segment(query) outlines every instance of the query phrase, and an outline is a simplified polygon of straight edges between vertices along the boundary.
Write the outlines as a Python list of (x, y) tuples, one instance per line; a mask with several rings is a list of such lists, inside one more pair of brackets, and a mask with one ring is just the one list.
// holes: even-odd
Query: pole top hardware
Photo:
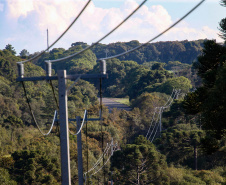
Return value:
[(52, 73), (52, 63), (48, 60), (45, 61), (46, 75), (48, 77), (50, 77)]
[(100, 67), (100, 73), (102, 74), (106, 74), (106, 61), (104, 60), (99, 60), (100, 64), (99, 63)]
[(17, 64), (18, 68), (18, 76), (21, 78), (25, 77), (24, 76), (24, 64), (22, 62), (18, 62)]

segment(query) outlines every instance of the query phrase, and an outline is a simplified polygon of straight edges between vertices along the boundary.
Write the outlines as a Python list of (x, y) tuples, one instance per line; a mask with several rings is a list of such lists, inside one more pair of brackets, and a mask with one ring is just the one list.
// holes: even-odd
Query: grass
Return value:
[(112, 100), (119, 103), (124, 104), (128, 106), (130, 106), (130, 103), (129, 98), (111, 98)]

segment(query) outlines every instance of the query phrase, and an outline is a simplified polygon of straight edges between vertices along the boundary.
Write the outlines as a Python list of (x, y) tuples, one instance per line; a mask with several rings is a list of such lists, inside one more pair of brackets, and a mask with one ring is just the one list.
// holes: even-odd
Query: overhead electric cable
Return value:
[[(154, 136), (153, 136), (151, 141), (152, 143), (156, 135), (158, 129), (160, 125), (161, 124), (157, 124), (157, 128), (156, 128)], [(160, 115), (161, 117), (161, 112)]]
[(96, 45), (107, 37), (117, 29), (124, 23), (139, 9), (148, 1), (146, 0), (145, 0), (130, 14), (120, 23), (113, 29), (108, 33), (97, 41), (91, 45), (78, 52), (73, 54), (66, 57), (61, 58), (59, 59), (53, 60), (49, 60), (49, 62), (57, 62), (72, 58), (73, 57), (74, 57), (84, 52), (89, 49), (90, 49)]
[[(173, 89), (173, 90), (170, 96), (164, 106), (160, 107), (155, 107), (155, 110), (152, 117), (151, 123), (149, 127), (148, 131), (146, 135), (146, 139), (147, 138), (151, 129), (152, 125), (155, 120), (155, 116), (157, 109), (160, 109), (161, 110), (158, 115), (157, 119), (159, 119), (159, 115), (161, 119), (161, 115), (164, 109), (169, 107), (172, 103), (176, 96), (179, 94), (180, 90)], [(150, 139), (150, 137), (152, 134), (152, 132), (149, 137)], [(156, 125), (156, 122), (155, 123)], [(153, 130), (152, 131), (153, 133)]]
[[(110, 159), (112, 155), (109, 156), (109, 157), (103, 165), (95, 172), (90, 176), (92, 176), (99, 172), (108, 162)], [(114, 148), (113, 153), (115, 150)]]
[(86, 111), (85, 109), (84, 114), (81, 126), (80, 127), (80, 128), (77, 133), (73, 134), (69, 129), (70, 134), (74, 135), (78, 135), (81, 131), (84, 125), (84, 122), (87, 121), (87, 117), (86, 119), (87, 115), (87, 109)]
[(86, 174), (90, 172), (96, 168), (101, 162), (102, 159), (105, 154), (106, 156), (106, 152), (107, 154), (110, 148), (112, 146), (107, 144), (106, 148), (105, 148), (104, 152), (99, 158), (93, 166), (93, 167), (83, 174)]
[[(155, 129), (155, 133), (151, 140), (152, 143), (153, 141), (154, 140), (159, 127), (160, 127), (161, 116), (162, 112), (162, 106), (159, 111), (159, 124), (157, 124), (157, 128)], [(157, 123), (157, 122), (156, 121), (156, 123)]]
[(173, 102), (174, 99), (179, 95), (181, 90), (179, 89), (180, 90), (175, 90), (175, 92), (173, 98), (172, 98), (170, 103), (168, 105), (163, 107), (165, 109), (169, 107)]
[(35, 121), (36, 124), (38, 128), (42, 135), (46, 136), (49, 135), (52, 130), (54, 124), (56, 119), (57, 112), (55, 109), (55, 111), (52, 123), (50, 128), (48, 132), (46, 133), (42, 132), (42, 131), (37, 122), (34, 115), (33, 114), (33, 110), (32, 112), (32, 116)]
[(146, 139), (150, 131), (150, 127), (151, 128), (153, 123), (155, 119), (155, 116), (157, 108), (156, 106), (155, 109), (154, 113), (152, 117), (151, 123), (149, 127), (148, 131), (146, 135)]
[(173, 94), (175, 91), (175, 90), (174, 88), (170, 96), (167, 101), (163, 107), (164, 107), (169, 103), (173, 96)]
[(48, 132), (46, 133), (42, 132), (41, 128), (40, 128), (34, 115), (29, 101), (28, 98), (25, 86), (23, 81), (21, 82), (23, 87), (27, 103), (31, 114), (32, 118), (40, 132), (41, 132), (41, 134), (45, 136), (49, 135), (52, 130), (54, 124), (56, 119), (57, 113), (57, 112), (55, 109), (54, 117), (50, 128)]
[(156, 121), (150, 134), (148, 138), (149, 141), (150, 139), (150, 138), (152, 135), (154, 131), (158, 121), (160, 117), (161, 110), (159, 110), (159, 113)]
[(52, 90), (53, 96), (54, 94), (54, 99), (58, 110), (59, 110), (59, 106), (55, 92), (52, 82), (52, 80), (50, 80), (50, 85)]
[(143, 44), (132, 49), (127, 51), (120, 54), (119, 54), (109, 57), (97, 59), (100, 60), (105, 60), (114, 58), (119, 57), (123, 55), (127, 54), (140, 48), (155, 40), (164, 34), (175, 26), (188, 16), (190, 14), (202, 4), (205, 0), (203, 0), (201, 1), (188, 12), (186, 14), (173, 24), (162, 32), (150, 40)]
[(71, 86), (67, 88), (67, 95), (69, 95), (69, 92), (78, 81), (80, 80), (81, 76), (80, 74), (76, 80), (75, 80)]
[(72, 22), (62, 34), (48, 47), (43, 51), (39, 54), (33, 57), (32, 58), (25, 61), (21, 61), (20, 63), (25, 63), (36, 59), (42, 55), (47, 51), (59, 41), (66, 33), (73, 25), (78, 19), (87, 7), (88, 5), (91, 1), (92, 0), (88, 0), (88, 1), (80, 12)]

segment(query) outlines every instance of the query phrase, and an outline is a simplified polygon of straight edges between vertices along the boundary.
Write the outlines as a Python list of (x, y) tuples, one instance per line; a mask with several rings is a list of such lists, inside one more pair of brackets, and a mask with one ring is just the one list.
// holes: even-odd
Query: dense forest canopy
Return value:
[[(174, 41), (162, 42), (150, 43), (143, 47), (135, 51), (118, 58), (121, 60), (130, 60), (135, 61), (139, 64), (152, 61), (163, 62), (168, 63), (168, 61), (179, 61), (183, 63), (191, 64), (196, 61), (197, 57), (201, 53), (203, 46), (203, 42), (206, 40), (202, 40), (190, 41), (187, 40), (183, 41)], [(99, 44), (95, 46), (95, 47), (91, 49), (97, 58), (104, 58), (107, 56), (113, 56), (118, 54), (129, 50), (140, 45), (139, 41), (134, 40), (129, 42), (120, 42), (108, 44)], [(88, 45), (85, 43), (80, 42), (76, 43), (73, 43), (72, 46), (80, 45), (81, 47), (85, 47)]]
[[(86, 182), (90, 184), (105, 184), (112, 179), (115, 184), (125, 185), (134, 184), (140, 185), (151, 184), (226, 184), (226, 126), (225, 121), (226, 117), (226, 45), (217, 43), (213, 40), (205, 40), (189, 41), (173, 41), (152, 43), (126, 55), (118, 58), (107, 60), (107, 67), (108, 79), (103, 80), (103, 95), (109, 97), (127, 97), (130, 101), (131, 111), (113, 109), (110, 113), (107, 107), (103, 108), (103, 121), (102, 127), (99, 121), (87, 121), (87, 127), (82, 130), (84, 172), (91, 169), (87, 176)], [(56, 92), (56, 98), (58, 102), (58, 81), (53, 81), (52, 87), (49, 81), (25, 82), (25, 87), (27, 94), (27, 101), (24, 95), (22, 84), (16, 81), (17, 73), (16, 63), (33, 57), (38, 53), (29, 54), (28, 50), (24, 49), (17, 55), (13, 46), (9, 44), (4, 49), (0, 50), (0, 133), (0, 183), (9, 185), (44, 184), (61, 184), (60, 151), (59, 125), (55, 124), (50, 135), (44, 137), (39, 132), (33, 120), (26, 101), (30, 104), (41, 130), (46, 133), (51, 125), (54, 111), (58, 109), (52, 91)], [(59, 69), (65, 69), (70, 74), (99, 73), (99, 65), (97, 59), (118, 54), (140, 45), (139, 41), (132, 41), (107, 44), (100, 44), (78, 56), (58, 63), (53, 63), (53, 75), (56, 75)], [(81, 79), (68, 91), (68, 103), (69, 117), (74, 119), (78, 116), (82, 116), (86, 108), (90, 118), (98, 118), (100, 106), (98, 100), (100, 82), (93, 80), (86, 81)], [(45, 71), (44, 61), (56, 59), (68, 56), (88, 46), (85, 42), (74, 42), (69, 49), (55, 48), (45, 53), (39, 58), (31, 62), (25, 63), (25, 76), (45, 76)], [(72, 184), (78, 184), (77, 153), (76, 136), (70, 134), (70, 155)], [(109, 153), (104, 156), (109, 159), (105, 166), (99, 171), (103, 164), (102, 160), (93, 170), (92, 168), (100, 158), (109, 145), (113, 138), (116, 143), (113, 155)], [(225, 42), (225, 18), (220, 23), (220, 35)], [(71, 133), (75, 133), (76, 129), (71, 121), (69, 127)], [(73, 81), (67, 80), (67, 86), (73, 85)], [(222, 0), (222, 5), (226, 6), (226, 2)]]

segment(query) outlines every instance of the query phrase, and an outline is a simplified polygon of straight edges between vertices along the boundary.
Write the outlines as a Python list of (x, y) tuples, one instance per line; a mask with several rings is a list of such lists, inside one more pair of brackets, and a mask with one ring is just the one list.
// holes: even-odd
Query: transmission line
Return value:
[(88, 0), (88, 1), (80, 12), (75, 18), (72, 22), (60, 36), (48, 47), (43, 51), (39, 54), (38, 54), (30, 59), (29, 59), (25, 61), (21, 61), (20, 63), (25, 63), (36, 59), (42, 55), (47, 51), (59, 41), (66, 33), (73, 25), (78, 19), (85, 10), (90, 2), (92, 1), (90, 0)]
[(161, 124), (157, 124), (158, 120), (162, 121), (161, 120), (160, 117), (161, 119), (162, 109), (161, 107), (159, 111), (159, 116), (157, 121), (156, 122), (157, 126), (155, 132), (155, 133), (152, 138), (151, 142), (153, 142), (154, 139), (156, 135), (158, 129), (160, 125)]
[(107, 154), (111, 146), (110, 144), (109, 146), (107, 142), (107, 146), (105, 148), (104, 152), (102, 154), (93, 166), (93, 167), (83, 174), (85, 175), (90, 172), (94, 170), (101, 162), (102, 159), (105, 154), (106, 156), (106, 152)]
[(81, 131), (84, 125), (85, 121), (87, 122), (87, 110), (85, 110), (84, 113), (83, 120), (81, 125), (77, 133), (73, 134), (69, 129), (70, 134), (74, 135), (78, 135)]
[(161, 110), (160, 108), (158, 115), (157, 120), (156, 120), (153, 128), (148, 138), (148, 141), (152, 135), (154, 131), (160, 116)]
[(54, 60), (50, 60), (50, 62), (57, 62), (72, 58), (84, 52), (89, 49), (90, 49), (99, 43), (111, 34), (116, 30), (123, 24), (138, 10), (148, 1), (146, 0), (145, 0), (130, 14), (120, 23), (113, 29), (108, 33), (97, 41), (91, 45), (78, 52), (73, 54), (66, 57), (65, 57), (58, 59)]
[(52, 130), (54, 124), (57, 117), (57, 112), (55, 109), (54, 117), (50, 128), (48, 132), (46, 133), (43, 132), (39, 126), (32, 110), (31, 105), (29, 101), (27, 93), (24, 82), (23, 81), (21, 82), (23, 87), (27, 103), (31, 114), (32, 118), (35, 123), (41, 134), (45, 136), (49, 135)]
[[(113, 155), (114, 151), (116, 151), (116, 149), (112, 148), (111, 154), (110, 155), (106, 161), (107, 162), (103, 163), (103, 165), (96, 171), (90, 176), (92, 176), (99, 172), (102, 168), (103, 170), (103, 168), (108, 162)], [(110, 146), (114, 146), (112, 141)]]
[(157, 108), (156, 106), (155, 109), (153, 110), (155, 110), (153, 114), (152, 120), (147, 133), (146, 135), (146, 139), (149, 133), (153, 123), (155, 119), (155, 116)]
[[(173, 89), (173, 90), (170, 96), (164, 106), (159, 107), (155, 107), (155, 110), (153, 114), (152, 120), (147, 133), (146, 136), (147, 139), (149, 140), (153, 133), (156, 127), (156, 129), (156, 130), (154, 135), (151, 141), (152, 142), (154, 138), (159, 127), (160, 126), (161, 128), (161, 118), (163, 110), (169, 107), (172, 103), (175, 98), (179, 95), (181, 90)], [(155, 115), (157, 111), (158, 108), (159, 109), (159, 113), (158, 114), (156, 119), (155, 116)], [(153, 125), (153, 130), (152, 128), (151, 134), (150, 131), (152, 126)], [(156, 124), (157, 125), (157, 129), (156, 126)], [(159, 125), (158, 123), (159, 120)], [(150, 133), (150, 135), (148, 134)], [(154, 126), (153, 124), (154, 123)]]
[(167, 32), (179, 23), (184, 19), (196, 9), (206, 0), (203, 0), (201, 1), (188, 12), (182, 17), (177, 21), (169, 27), (159, 34), (145, 43), (140, 45), (141, 46), (138, 46), (125, 52), (109, 57), (97, 59), (100, 60), (106, 60), (122, 56), (123, 55), (127, 54), (136, 50), (142, 47), (155, 40)]

